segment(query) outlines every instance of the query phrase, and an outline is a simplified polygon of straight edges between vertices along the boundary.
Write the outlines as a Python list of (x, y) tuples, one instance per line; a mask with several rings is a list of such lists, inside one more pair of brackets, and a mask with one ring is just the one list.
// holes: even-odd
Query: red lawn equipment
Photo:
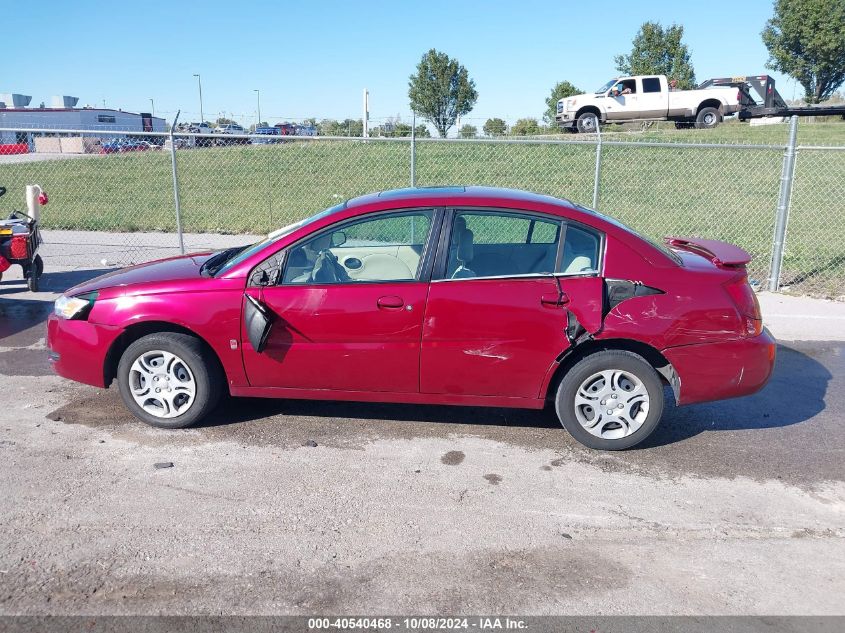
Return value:
[[(48, 198), (38, 185), (27, 186), (27, 203), (29, 214), (22, 211), (13, 211), (8, 219), (0, 220), (0, 277), (12, 265), (20, 265), (29, 289), (34, 292), (38, 290), (40, 278), (43, 272), (43, 259), (36, 253), (42, 241), (38, 226), (40, 215), (40, 207), (47, 204)], [(0, 186), (0, 197), (7, 192), (5, 187)]]

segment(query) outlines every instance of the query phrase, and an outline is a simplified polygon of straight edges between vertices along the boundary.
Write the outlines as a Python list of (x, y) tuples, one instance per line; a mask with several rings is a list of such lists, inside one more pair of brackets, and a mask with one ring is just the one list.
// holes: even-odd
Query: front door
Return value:
[(629, 119), (633, 116), (638, 116), (639, 108), (636, 79), (632, 78), (620, 79), (608, 93), (606, 99), (607, 120), (622, 120)]
[(243, 358), (250, 386), (307, 389), (415, 393), (419, 391), (419, 350), (428, 284), (423, 275), (435, 213), (431, 209), (399, 213), (383, 213), (334, 226), (290, 247), (285, 255), (285, 268), (278, 284), (248, 288), (246, 292), (267, 309), (271, 324), (263, 350), (258, 353), (249, 342), (245, 325), (243, 335)]
[[(545, 375), (559, 354), (569, 346), (569, 336), (596, 330), (601, 326), (602, 281), (598, 273), (599, 237), (591, 231), (570, 226), (553, 218), (513, 212), (489, 211), (459, 211), (452, 223), (449, 253), (430, 287), (424, 324), (420, 364), (420, 384), (422, 393), (537, 399)], [(565, 235), (562, 253), (558, 253), (561, 236)], [(577, 318), (577, 325), (567, 314), (571, 311)]]

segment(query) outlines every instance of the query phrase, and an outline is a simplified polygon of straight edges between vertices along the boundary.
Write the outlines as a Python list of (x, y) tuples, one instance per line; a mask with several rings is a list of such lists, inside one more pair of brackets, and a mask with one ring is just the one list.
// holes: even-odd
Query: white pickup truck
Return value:
[(674, 120), (677, 127), (711, 128), (717, 126), (724, 116), (737, 112), (740, 108), (738, 90), (732, 87), (715, 87), (698, 90), (673, 90), (664, 75), (623, 77), (612, 79), (593, 94), (581, 94), (562, 99), (557, 103), (556, 120), (561, 127), (584, 133), (595, 132), (599, 124), (647, 120)]

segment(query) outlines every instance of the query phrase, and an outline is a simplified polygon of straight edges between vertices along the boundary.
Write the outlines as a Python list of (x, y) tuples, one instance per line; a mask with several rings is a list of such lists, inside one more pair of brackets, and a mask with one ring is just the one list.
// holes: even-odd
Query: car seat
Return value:
[(468, 268), (473, 259), (473, 243), (474, 235), (472, 231), (468, 229), (463, 229), (459, 234), (457, 243), (456, 258), (459, 265), (451, 276), (452, 279), (468, 278), (472, 278), (477, 276), (475, 272)]

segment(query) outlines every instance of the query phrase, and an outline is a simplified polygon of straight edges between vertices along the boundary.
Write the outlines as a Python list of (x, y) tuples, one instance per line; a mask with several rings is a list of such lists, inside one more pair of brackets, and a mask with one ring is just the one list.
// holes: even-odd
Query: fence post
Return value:
[(797, 133), (798, 123), (798, 116), (794, 115), (790, 119), (789, 139), (784, 156), (782, 170), (774, 236), (768, 290), (777, 293), (780, 283), (781, 266), (783, 258), (790, 203), (795, 167)]
[(176, 224), (180, 253), (185, 254), (184, 243), (181, 222), (181, 218), (180, 197), (178, 175), (177, 171), (176, 150), (174, 135), (174, 129), (178, 120), (180, 111), (177, 112), (170, 130), (172, 176), (175, 207)]
[(593, 210), (598, 210), (598, 206), (600, 189), (601, 165), (602, 157), (602, 139), (600, 129), (600, 122), (599, 117), (596, 117), (596, 129), (597, 137), (596, 156), (592, 205)]
[(411, 188), (416, 188), (415, 161), (416, 145), (415, 140), (416, 118), (415, 111), (412, 115), (412, 125), (410, 145), (410, 184)]

